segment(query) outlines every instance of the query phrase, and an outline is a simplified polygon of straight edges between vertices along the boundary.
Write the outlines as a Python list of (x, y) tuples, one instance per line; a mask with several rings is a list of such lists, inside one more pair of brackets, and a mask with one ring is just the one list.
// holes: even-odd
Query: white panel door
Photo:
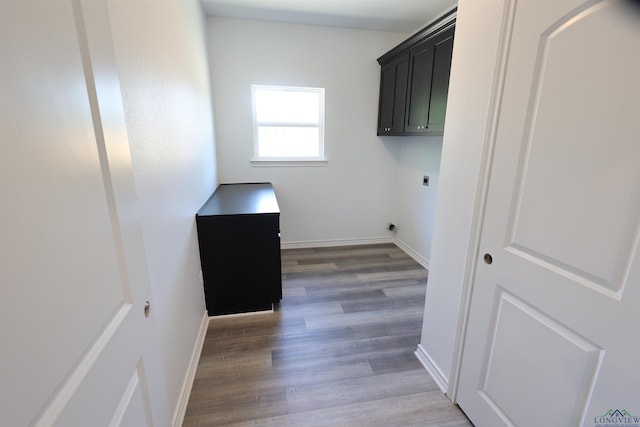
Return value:
[(168, 425), (165, 390), (153, 350), (152, 331), (153, 317), (145, 318), (145, 301), (151, 301), (123, 112), (106, 7), (103, 1), (50, 0), (37, 2), (20, 0), (0, 2), (0, 285), (0, 426), (45, 426)]
[(458, 403), (477, 426), (593, 426), (613, 420), (621, 414), (640, 424), (640, 257), (638, 251), (640, 227), (640, 11), (627, 1), (558, 1), (519, 0), (507, 2), (511, 32), (506, 44), (507, 58), (476, 276), (473, 288), (459, 382)]

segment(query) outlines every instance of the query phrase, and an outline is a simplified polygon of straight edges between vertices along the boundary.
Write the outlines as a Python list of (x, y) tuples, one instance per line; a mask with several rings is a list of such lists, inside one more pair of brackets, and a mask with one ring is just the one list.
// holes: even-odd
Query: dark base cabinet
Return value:
[(267, 183), (258, 184), (221, 184), (196, 215), (196, 220), (207, 310), (210, 316), (272, 309), (272, 304), (279, 302), (282, 297), (279, 225), (279, 209), (272, 185)]

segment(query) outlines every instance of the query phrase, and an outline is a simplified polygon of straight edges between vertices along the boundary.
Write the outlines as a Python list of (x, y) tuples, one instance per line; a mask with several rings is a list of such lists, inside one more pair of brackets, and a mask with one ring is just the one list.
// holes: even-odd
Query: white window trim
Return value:
[(305, 166), (325, 166), (328, 162), (327, 158), (318, 159), (304, 158), (299, 159), (291, 158), (282, 159), (272, 158), (258, 158), (251, 158), (251, 164), (255, 166), (264, 167), (271, 167), (269, 166), (277, 167), (284, 166), (288, 167)]
[[(251, 163), (256, 166), (323, 166), (327, 164), (328, 160), (325, 155), (324, 132), (325, 116), (324, 112), (325, 102), (325, 88), (319, 88), (287, 86), (264, 85), (251, 85), (252, 107), (253, 147), (253, 156), (251, 159)], [(320, 110), (319, 125), (314, 123), (284, 123), (264, 122), (258, 123), (256, 116), (255, 95), (255, 89), (269, 89), (299, 91), (306, 91), (320, 94)], [(288, 126), (295, 127), (314, 127), (319, 129), (319, 142), (318, 146), (320, 155), (311, 157), (261, 157), (257, 156), (258, 150), (258, 126), (275, 126), (284, 127)]]

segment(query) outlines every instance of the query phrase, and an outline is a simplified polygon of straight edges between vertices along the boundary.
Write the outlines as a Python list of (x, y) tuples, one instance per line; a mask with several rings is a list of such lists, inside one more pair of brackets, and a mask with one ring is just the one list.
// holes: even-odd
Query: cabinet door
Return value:
[(426, 135), (437, 135), (443, 133), (450, 71), (454, 29), (451, 28), (421, 43), (410, 51), (409, 84), (406, 109), (406, 119), (404, 128), (405, 134)]
[(453, 45), (453, 36), (454, 30), (450, 29), (435, 41), (434, 46), (434, 63), (432, 76), (431, 93), (429, 104), (429, 110), (427, 130), (427, 134), (442, 134), (444, 129), (445, 116), (446, 110)]
[(218, 215), (197, 217), (198, 236), (204, 282), (206, 304), (209, 315), (216, 315), (267, 310), (282, 298), (279, 229), (279, 218), (278, 214), (268, 215), (246, 215)]
[(426, 132), (429, 116), (429, 108), (431, 95), (432, 77), (434, 61), (434, 41), (430, 39), (421, 43), (410, 51), (409, 83), (409, 87), (407, 95), (405, 125), (405, 133), (420, 134)]
[(397, 135), (402, 134), (404, 122), (409, 59), (408, 54), (400, 57), (387, 64), (383, 65), (381, 69), (381, 79), (378, 124), (377, 135)]

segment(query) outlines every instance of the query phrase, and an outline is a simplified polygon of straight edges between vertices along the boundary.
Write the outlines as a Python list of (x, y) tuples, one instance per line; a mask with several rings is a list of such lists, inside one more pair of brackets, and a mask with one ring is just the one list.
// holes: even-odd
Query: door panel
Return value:
[[(640, 113), (640, 33), (634, 15), (619, 1), (584, 2), (578, 0), (540, 3), (534, 0), (522, 0), (507, 4), (513, 8), (513, 22), (501, 102), (477, 268), (469, 314), (457, 401), (477, 426), (593, 425), (594, 418), (614, 408), (640, 414), (640, 373), (636, 366), (640, 357), (640, 316), (636, 306), (640, 298), (640, 261), (637, 248), (640, 237)], [(492, 254), (492, 263), (484, 262), (483, 253)]]
[[(124, 119), (106, 5), (104, 1), (54, 0), (33, 5), (29, 2), (4, 2), (0, 16), (0, 36), (3, 56), (0, 66), (1, 103), (0, 232), (1, 333), (0, 356), (0, 425), (51, 425), (70, 426), (107, 425), (121, 410), (123, 420), (144, 416), (144, 425), (152, 425), (152, 405), (148, 398), (149, 380), (157, 375), (146, 368), (149, 355), (152, 318), (144, 318), (144, 301), (151, 301)], [(129, 399), (122, 400), (135, 371), (138, 380)], [(168, 418), (155, 417), (156, 425), (166, 425)]]
[[(551, 264), (568, 275), (575, 275), (592, 284), (619, 292), (637, 234), (627, 231), (638, 229), (640, 215), (640, 194), (635, 186), (624, 184), (640, 182), (640, 144), (619, 143), (634, 137), (632, 124), (637, 118), (637, 94), (624, 83), (635, 81), (633, 60), (619, 52), (633, 52), (638, 43), (627, 37), (625, 25), (611, 25), (618, 20), (615, 12), (603, 5), (570, 13), (542, 34), (530, 98), (531, 104), (525, 116), (522, 157), (517, 178), (520, 184), (513, 199), (518, 201), (512, 219), (512, 245), (541, 262)], [(607, 28), (607, 38), (596, 32), (593, 28)], [(611, 49), (611, 38), (623, 42)], [(576, 44), (586, 43), (589, 48), (575, 49)], [(619, 106), (635, 104), (636, 108), (619, 108)], [(601, 66), (594, 66), (596, 52)], [(574, 251), (576, 244), (586, 251)], [(603, 217), (607, 219), (606, 227), (602, 225)], [(544, 227), (544, 232), (540, 233), (537, 226)]]
[(145, 392), (141, 386), (141, 379), (138, 370), (142, 368), (139, 366), (133, 373), (125, 389), (120, 392), (121, 398), (119, 403), (109, 424), (111, 426), (141, 426), (148, 425), (148, 421), (149, 417), (147, 411), (147, 406), (145, 400)]
[[(47, 369), (27, 373), (5, 365), (7, 382), (31, 395), (31, 399), (21, 401), (25, 414), (32, 413), (47, 400), (91, 346), (95, 338), (95, 331), (104, 329), (126, 301), (121, 284), (119, 265), (87, 97), (81, 97), (83, 78), (80, 51), (67, 48), (78, 42), (71, 3), (42, 5), (42, 16), (34, 16), (33, 11), (14, 2), (12, 10), (3, 9), (2, 40), (13, 40), (23, 51), (8, 52), (3, 47), (3, 123), (7, 123), (2, 136), (2, 246), (3, 300), (11, 301), (11, 324), (29, 326), (22, 328), (3, 329), (3, 338), (20, 350), (20, 362), (27, 366), (42, 366), (45, 353)], [(39, 384), (31, 388), (22, 380), (26, 374)], [(37, 35), (25, 21), (41, 27)], [(22, 52), (37, 52), (44, 49), (47, 55), (26, 54)], [(61, 132), (60, 126), (69, 126)]]
[(110, 425), (124, 427), (137, 427), (145, 425), (149, 417), (145, 396), (145, 392), (141, 386), (141, 380), (136, 370), (126, 389), (122, 394), (122, 399), (115, 414)]
[[(497, 317), (490, 330), (489, 355), (483, 369), (484, 382), (481, 393), (484, 398), (504, 420), (508, 420), (515, 425), (526, 425), (529, 420), (535, 418), (540, 408), (544, 408), (545, 416), (554, 420), (554, 424), (568, 426), (577, 424), (585, 406), (587, 395), (600, 364), (600, 357), (605, 351), (502, 288), (497, 289)], [(535, 398), (526, 405), (522, 405), (523, 394)], [(547, 393), (550, 388), (555, 393)], [(514, 388), (523, 392), (514, 392)], [(583, 391), (576, 394), (576, 390)]]

